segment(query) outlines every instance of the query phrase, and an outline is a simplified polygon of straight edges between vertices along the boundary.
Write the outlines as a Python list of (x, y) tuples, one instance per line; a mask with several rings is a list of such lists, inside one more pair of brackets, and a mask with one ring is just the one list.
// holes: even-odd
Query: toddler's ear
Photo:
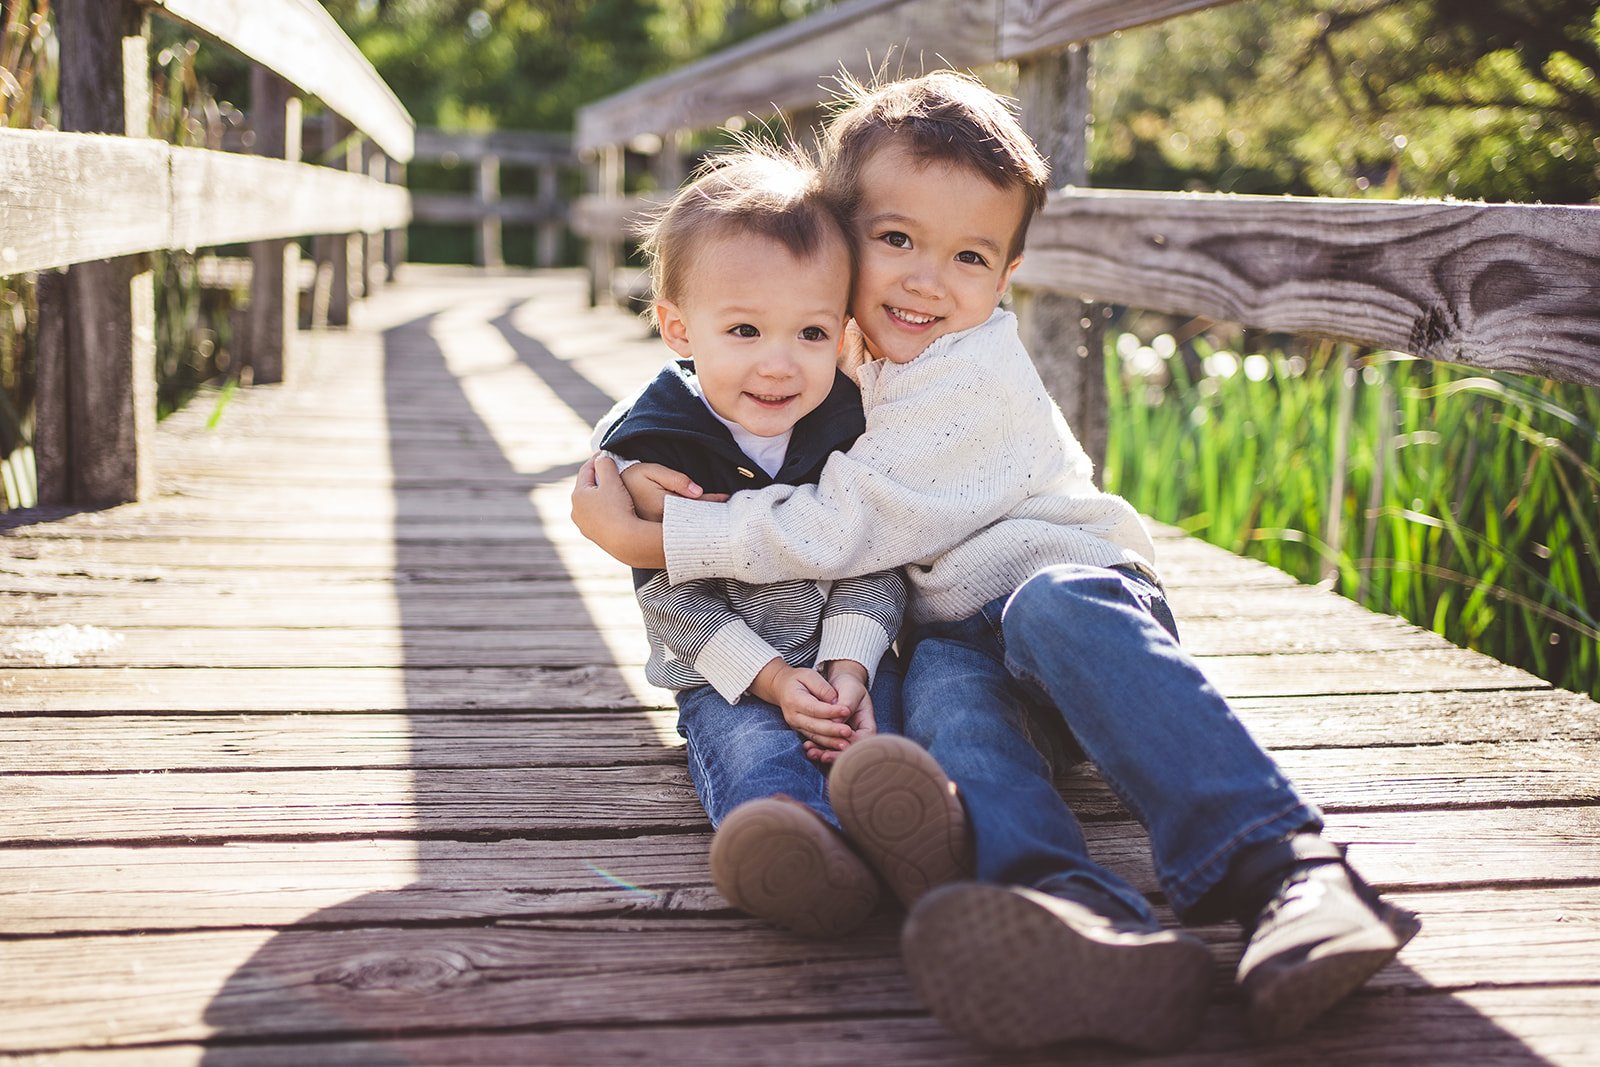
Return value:
[(655, 305), (655, 312), (661, 337), (676, 354), (683, 357), (691, 356), (686, 322), (681, 310), (671, 301), (658, 300)]

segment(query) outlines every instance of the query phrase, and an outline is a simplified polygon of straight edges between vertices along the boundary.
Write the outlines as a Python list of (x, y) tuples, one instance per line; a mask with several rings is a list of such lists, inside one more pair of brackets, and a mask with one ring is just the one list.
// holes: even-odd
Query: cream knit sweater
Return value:
[(759, 584), (793, 578), (837, 579), (906, 564), (911, 593), (909, 620), (917, 622), (965, 619), (993, 598), (1008, 594), (1041, 568), (1060, 563), (1152, 565), (1155, 549), (1135, 510), (1124, 500), (1095, 488), (1090, 461), (1051, 400), (1019, 339), (1015, 315), (998, 309), (984, 324), (939, 338), (910, 363), (869, 362), (859, 370), (867, 430), (847, 452), (833, 455), (815, 486), (778, 486), (740, 493), (723, 504), (667, 498), (664, 539), (670, 582), (720, 576)]

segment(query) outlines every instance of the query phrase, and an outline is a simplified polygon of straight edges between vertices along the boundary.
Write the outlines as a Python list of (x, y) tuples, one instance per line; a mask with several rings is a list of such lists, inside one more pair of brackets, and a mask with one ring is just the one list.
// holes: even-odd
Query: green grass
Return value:
[[(1143, 346), (1133, 334), (1119, 334), (1108, 344), (1107, 379), (1111, 411), (1105, 485), (1151, 515), (1234, 551), (1265, 560), (1308, 582), (1321, 581), (1377, 610), (1394, 613), (1566, 688), (1600, 694), (1600, 390), (1497, 373), (1486, 374), (1382, 351), (1358, 357), (1330, 344), (1299, 357), (1272, 350), (1239, 357), (1195, 339), (1192, 353), (1174, 353), (1170, 337)], [(1342, 417), (1349, 445), (1343, 465), (1336, 455)], [(1331, 504), (1332, 488), (1342, 465), (1344, 486)]]

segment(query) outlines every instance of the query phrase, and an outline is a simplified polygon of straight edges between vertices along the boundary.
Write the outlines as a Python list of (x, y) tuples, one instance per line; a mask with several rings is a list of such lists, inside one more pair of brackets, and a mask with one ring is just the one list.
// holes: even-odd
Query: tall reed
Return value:
[[(1144, 511), (1225, 547), (1265, 560), (1310, 583), (1328, 576), (1336, 589), (1378, 610), (1394, 613), (1565, 687), (1600, 694), (1600, 390), (1498, 373), (1486, 374), (1381, 351), (1353, 358), (1329, 343), (1298, 353), (1277, 349), (1239, 355), (1199, 336), (1182, 353), (1168, 334), (1144, 343), (1134, 333), (1120, 333), (1108, 345), (1107, 378), (1112, 418), (1104, 483)], [(1343, 391), (1348, 449), (1339, 496), (1330, 502)]]

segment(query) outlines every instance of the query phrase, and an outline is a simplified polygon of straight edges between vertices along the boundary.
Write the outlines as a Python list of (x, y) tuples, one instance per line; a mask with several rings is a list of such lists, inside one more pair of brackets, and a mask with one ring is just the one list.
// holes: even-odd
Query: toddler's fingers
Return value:
[(576, 489), (592, 489), (597, 487), (596, 464), (597, 455), (592, 455), (580, 466), (576, 481)]

